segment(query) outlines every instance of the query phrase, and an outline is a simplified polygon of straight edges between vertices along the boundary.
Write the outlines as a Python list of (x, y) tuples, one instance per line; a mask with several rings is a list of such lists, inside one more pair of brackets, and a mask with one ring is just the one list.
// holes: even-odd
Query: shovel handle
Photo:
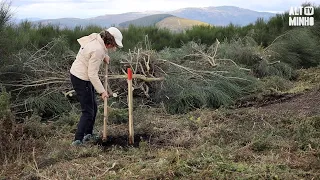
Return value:
[[(107, 106), (108, 104), (107, 102), (108, 98), (105, 98), (104, 101), (104, 114), (103, 129), (103, 136), (102, 140), (105, 141), (107, 140), (107, 130), (108, 114), (108, 110)], [(105, 63), (105, 76), (104, 87), (106, 91), (108, 87), (108, 65), (109, 64)]]
[(128, 78), (128, 102), (129, 118), (129, 143), (130, 145), (134, 144), (134, 137), (133, 120), (133, 95), (132, 78), (132, 71), (129, 67), (127, 70)]

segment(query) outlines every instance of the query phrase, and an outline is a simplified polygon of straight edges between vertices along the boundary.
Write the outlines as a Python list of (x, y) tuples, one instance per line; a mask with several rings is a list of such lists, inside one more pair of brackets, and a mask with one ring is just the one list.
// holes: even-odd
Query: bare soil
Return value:
[(261, 108), (262, 112), (267, 114), (272, 113), (279, 114), (286, 114), (286, 113), (298, 116), (309, 116), (320, 115), (320, 91), (319, 89), (317, 90), (311, 90), (301, 94), (293, 96), (295, 97), (289, 96), (290, 98), (281, 102), (271, 103), (262, 107)]
[(150, 140), (150, 135), (146, 134), (135, 134), (134, 137), (134, 144), (129, 144), (129, 139), (127, 135), (117, 136), (108, 136), (107, 141), (103, 141), (102, 138), (100, 138), (93, 144), (101, 146), (105, 149), (103, 150), (107, 150), (110, 148), (114, 146), (120, 146), (124, 148), (126, 148), (139, 147), (139, 143), (142, 141), (148, 142), (149, 138)]

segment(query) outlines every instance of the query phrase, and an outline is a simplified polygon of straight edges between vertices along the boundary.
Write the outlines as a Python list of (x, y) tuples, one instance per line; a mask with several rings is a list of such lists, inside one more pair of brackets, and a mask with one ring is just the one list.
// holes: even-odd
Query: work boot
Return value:
[(85, 142), (90, 141), (92, 138), (92, 134), (88, 134), (84, 136), (82, 141)]
[(78, 140), (74, 140), (76, 141), (73, 141), (71, 145), (74, 146), (79, 146), (83, 145), (82, 141)]
[(97, 141), (99, 137), (97, 134), (88, 134), (84, 136), (83, 141), (84, 142), (93, 141)]

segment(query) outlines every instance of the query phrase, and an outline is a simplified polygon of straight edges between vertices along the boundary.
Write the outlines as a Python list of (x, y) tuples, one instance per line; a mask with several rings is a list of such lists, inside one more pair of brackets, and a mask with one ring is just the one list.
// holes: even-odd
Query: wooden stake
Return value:
[[(104, 101), (104, 114), (103, 129), (103, 137), (102, 139), (103, 141), (107, 141), (107, 130), (108, 114), (108, 109), (107, 104), (108, 104), (107, 102), (108, 98), (105, 98)], [(108, 86), (108, 65), (109, 64), (105, 63), (105, 78), (104, 87), (107, 92)]]
[(129, 67), (127, 70), (128, 78), (128, 103), (129, 119), (129, 144), (134, 144), (134, 137), (133, 120), (133, 96), (132, 79), (132, 71)]

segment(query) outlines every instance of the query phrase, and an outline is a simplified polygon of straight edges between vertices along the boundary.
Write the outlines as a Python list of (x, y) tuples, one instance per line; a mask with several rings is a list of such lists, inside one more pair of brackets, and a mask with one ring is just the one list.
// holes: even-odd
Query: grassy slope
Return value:
[(155, 25), (160, 28), (166, 28), (170, 30), (175, 32), (179, 32), (190, 28), (193, 26), (200, 25), (210, 25), (207, 23), (195, 20), (187, 19), (174, 16), (173, 16), (169, 14), (158, 14), (156, 15), (152, 15), (141, 18), (139, 18), (135, 20), (127, 21), (119, 24), (120, 27), (128, 27), (129, 25), (140, 26), (151, 26)]
[[(39, 133), (44, 133), (52, 127), (56, 133), (35, 140), (39, 145), (35, 145), (34, 155), (28, 154), (17, 156), (15, 161), (5, 163), (0, 173), (0, 177), (24, 178), (41, 177), (41, 179), (153, 179), (175, 178), (184, 179), (289, 179), (320, 179), (320, 138), (319, 134), (320, 124), (320, 108), (319, 68), (299, 72), (300, 76), (293, 86), (294, 91), (302, 94), (284, 102), (257, 107), (230, 109), (223, 108), (216, 110), (205, 109), (199, 110), (183, 115), (168, 115), (161, 109), (147, 109), (139, 108), (135, 110), (134, 117), (135, 133), (147, 135), (150, 137), (139, 143), (139, 147), (126, 148), (117, 146), (109, 146), (106, 150), (97, 146), (87, 145), (79, 148), (70, 146), (79, 113), (75, 112), (55, 123), (48, 125), (41, 124), (33, 125)], [(113, 124), (108, 126), (109, 134), (115, 137), (127, 135), (127, 124)], [(100, 128), (102, 123), (102, 109), (100, 109), (96, 127)], [(109, 119), (115, 121), (113, 117)]]
[(157, 27), (162, 28), (166, 28), (176, 32), (182, 31), (191, 28), (192, 26), (201, 25), (210, 25), (207, 23), (195, 20), (188, 19), (176, 17), (168, 17), (160, 21), (156, 24)]
[(158, 22), (164, 19), (165, 18), (172, 16), (173, 15), (167, 14), (155, 14), (157, 15), (152, 15), (144, 17), (129, 21), (124, 22), (119, 24), (120, 27), (129, 27), (129, 25), (140, 26), (152, 26), (156, 24)]

